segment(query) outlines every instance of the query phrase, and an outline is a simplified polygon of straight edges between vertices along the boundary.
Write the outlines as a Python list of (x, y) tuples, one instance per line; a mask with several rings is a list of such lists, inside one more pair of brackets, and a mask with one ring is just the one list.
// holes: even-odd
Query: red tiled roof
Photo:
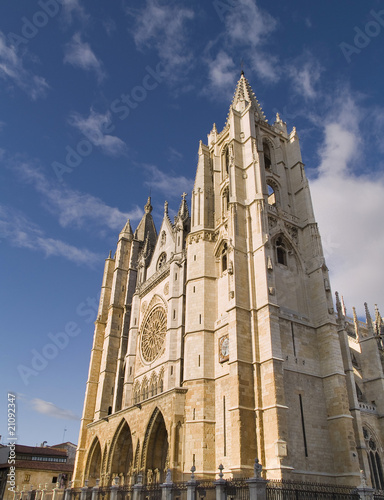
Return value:
[[(17, 460), (15, 465), (17, 469), (35, 469), (49, 471), (72, 472), (74, 467), (73, 464), (52, 462), (35, 461), (27, 460)], [(8, 468), (11, 466), (7, 463), (3, 464), (0, 464), (0, 469)]]
[(56, 456), (60, 457), (67, 456), (67, 451), (65, 450), (49, 447), (34, 447), (16, 444), (15, 449), (16, 453), (30, 454), (37, 455), (52, 456)]

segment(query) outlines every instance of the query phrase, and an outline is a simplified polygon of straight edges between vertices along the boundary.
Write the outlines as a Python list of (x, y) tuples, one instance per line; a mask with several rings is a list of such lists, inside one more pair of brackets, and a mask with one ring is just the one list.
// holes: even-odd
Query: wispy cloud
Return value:
[(81, 5), (80, 0), (60, 0), (63, 7), (64, 16), (68, 22), (72, 22), (75, 15), (83, 21), (87, 21), (89, 19), (89, 15), (86, 12), (83, 6)]
[(83, 248), (78, 248), (61, 240), (47, 237), (42, 229), (21, 212), (15, 209), (0, 205), (0, 238), (6, 240), (13, 246), (43, 252), (46, 257), (56, 256), (64, 258), (77, 264), (92, 266), (102, 261), (102, 256)]
[(170, 197), (179, 198), (182, 193), (185, 192), (190, 193), (193, 188), (193, 179), (189, 179), (183, 176), (172, 175), (174, 174), (172, 172), (166, 173), (160, 170), (157, 166), (145, 164), (141, 166), (145, 169), (149, 179), (145, 184), (153, 189), (165, 194)]
[(96, 146), (101, 148), (103, 152), (111, 156), (119, 156), (125, 153), (127, 149), (126, 144), (119, 137), (108, 134), (108, 129), (110, 126), (112, 121), (110, 111), (105, 114), (96, 113), (92, 108), (88, 117), (83, 117), (78, 113), (72, 113), (69, 119), (69, 123), (81, 132)]
[[(208, 69), (210, 84), (209, 92), (214, 96), (228, 97), (228, 93), (233, 91), (234, 79), (236, 75), (234, 58), (240, 51), (246, 64), (245, 71), (249, 68), (257, 73), (258, 77), (269, 82), (277, 82), (280, 76), (278, 69), (278, 58), (267, 51), (266, 46), (270, 39), (270, 35), (277, 29), (277, 20), (258, 6), (256, 0), (238, 0), (232, 7), (230, 2), (222, 9), (218, 9), (218, 14), (224, 25), (224, 31), (208, 45), (205, 52), (209, 54), (205, 59)], [(215, 95), (212, 90), (220, 92)]]
[(0, 31), (0, 78), (8, 83), (12, 83), (28, 94), (33, 100), (40, 98), (45, 97), (46, 93), (49, 88), (49, 85), (43, 77), (34, 74), (25, 68), (22, 56), (18, 54), (16, 47), (7, 44), (6, 36)]
[(226, 35), (229, 42), (229, 46), (235, 45), (243, 48), (248, 61), (257, 72), (260, 77), (272, 81), (276, 81), (279, 77), (277, 70), (277, 59), (265, 51), (264, 47), (269, 39), (269, 35), (275, 31), (277, 26), (277, 20), (267, 12), (259, 7), (255, 0), (240, 0), (234, 9), (225, 17)]
[(319, 82), (322, 73), (324, 69), (316, 58), (306, 51), (305, 53), (297, 57), (286, 66), (288, 76), (291, 80), (294, 91), (302, 96), (306, 99), (313, 99), (319, 96), (322, 93), (315, 88)]
[(330, 269), (333, 289), (344, 295), (347, 304), (356, 306), (359, 314), (363, 314), (363, 302), (375, 303), (382, 294), (382, 274), (376, 271), (384, 253), (384, 233), (377, 230), (382, 228), (382, 214), (384, 210), (384, 173), (360, 174), (356, 168), (366, 145), (364, 134), (360, 126), (363, 113), (356, 100), (346, 88), (340, 91), (341, 97), (334, 101), (332, 110), (324, 120), (324, 139), (319, 149), (320, 162), (317, 171), (317, 177), (310, 184), (315, 211), (323, 241), (327, 264)]
[[(169, 79), (177, 79), (177, 74), (181, 74), (182, 69), (187, 70), (187, 66), (193, 61), (193, 53), (188, 42), (187, 29), (187, 22), (194, 19), (194, 12), (189, 8), (181, 6), (179, 2), (173, 0), (169, 2), (165, 3), (158, 0), (147, 0), (144, 8), (139, 10), (127, 8), (127, 12), (134, 20), (134, 26), (132, 29), (134, 40), (137, 46), (141, 50), (147, 48), (156, 50), (168, 73)], [(173, 73), (171, 72), (177, 68), (177, 72)]]
[(68, 420), (80, 420), (80, 417), (70, 410), (61, 408), (57, 406), (52, 402), (48, 402), (38, 398), (35, 398), (30, 401), (30, 403), (32, 410), (38, 413), (46, 415), (53, 418)]
[(100, 230), (110, 229), (115, 231), (121, 230), (128, 218), (132, 220), (139, 220), (142, 215), (142, 210), (136, 206), (129, 212), (121, 212), (118, 208), (109, 206), (100, 199), (89, 194), (80, 192), (61, 185), (60, 186), (46, 177), (42, 169), (30, 162), (13, 160), (13, 168), (18, 174), (21, 180), (33, 184), (37, 192), (43, 195), (42, 202), (44, 207), (51, 213), (58, 217), (59, 222), (62, 227), (85, 228), (92, 230), (96, 227)]
[(210, 85), (206, 93), (208, 93), (214, 90), (224, 94), (227, 97), (229, 97), (229, 93), (233, 93), (235, 82), (235, 65), (233, 59), (225, 51), (220, 51), (215, 58), (208, 63), (208, 69)]
[(69, 43), (65, 45), (64, 63), (68, 63), (74, 66), (82, 69), (86, 71), (93, 71), (96, 73), (99, 83), (104, 79), (106, 75), (104, 71), (102, 62), (97, 57), (92, 50), (88, 42), (82, 42), (80, 33), (75, 33)]

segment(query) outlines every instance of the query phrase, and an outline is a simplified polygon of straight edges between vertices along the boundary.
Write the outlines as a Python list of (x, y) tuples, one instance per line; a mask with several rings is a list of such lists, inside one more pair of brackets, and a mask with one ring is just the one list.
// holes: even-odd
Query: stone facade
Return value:
[[(116, 254), (106, 260), (75, 467), (75, 486), (94, 485), (97, 478), (106, 486), (118, 474), (123, 484), (135, 482), (140, 473), (145, 482), (164, 481), (166, 468), (171, 468), (173, 480), (186, 479), (193, 464), (199, 478), (214, 478), (219, 463), (224, 464), (224, 477), (251, 476), (256, 455), (267, 477), (356, 485), (361, 483), (360, 469), (371, 483), (372, 460), (365, 445), (374, 439), (376, 466), (383, 457), (383, 344), (373, 326), (352, 338), (341, 308), (336, 319), (325, 261), (295, 128), (288, 134), (286, 124), (277, 116), (274, 125), (269, 125), (244, 74), (239, 79), (224, 129), (219, 133), (214, 124), (206, 145), (200, 142), (190, 214), (184, 194), (173, 224), (165, 203), (163, 223), (158, 234), (152, 219), (150, 198), (145, 207), (145, 214), (134, 233), (128, 220), (118, 239)], [(369, 409), (362, 407), (357, 396), (356, 376)], [(372, 365), (365, 356), (376, 359)]]

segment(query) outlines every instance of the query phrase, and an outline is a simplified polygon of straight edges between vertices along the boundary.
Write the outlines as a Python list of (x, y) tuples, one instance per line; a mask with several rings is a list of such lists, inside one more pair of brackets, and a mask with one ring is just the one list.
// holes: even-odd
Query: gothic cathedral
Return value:
[(223, 463), (225, 477), (251, 477), (255, 456), (261, 461), (266, 478), (360, 485), (362, 470), (369, 484), (384, 488), (382, 467), (384, 436), (383, 322), (378, 311), (372, 321), (367, 307), (367, 324), (346, 316), (345, 307), (338, 297), (335, 310), (327, 270), (295, 127), (290, 133), (278, 114), (274, 125), (269, 124), (243, 72), (238, 82), (224, 129), (220, 133), (214, 124), (206, 145), (200, 142), (196, 175), (189, 212), (185, 192), (173, 223), (170, 219), (166, 202), (159, 234), (154, 226), (150, 197), (135, 232), (128, 221), (119, 236), (116, 253), (106, 259), (88, 378), (75, 469), (75, 486), (111, 483), (119, 475), (121, 484), (133, 484), (140, 473), (144, 482), (162, 482), (169, 467), (174, 481), (186, 479), (193, 464), (198, 478), (215, 478), (219, 463)]

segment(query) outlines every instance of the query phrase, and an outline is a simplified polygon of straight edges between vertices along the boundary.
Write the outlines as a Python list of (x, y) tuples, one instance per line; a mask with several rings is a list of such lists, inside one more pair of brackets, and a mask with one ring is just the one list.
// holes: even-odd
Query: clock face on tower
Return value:
[(222, 362), (227, 361), (229, 358), (229, 338), (227, 334), (219, 339), (219, 361)]

